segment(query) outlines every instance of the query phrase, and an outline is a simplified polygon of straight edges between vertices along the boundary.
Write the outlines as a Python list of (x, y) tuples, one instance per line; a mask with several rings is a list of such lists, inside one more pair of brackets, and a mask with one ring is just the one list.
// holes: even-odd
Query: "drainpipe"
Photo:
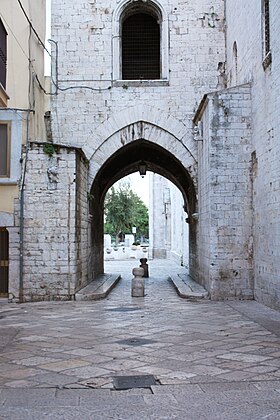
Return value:
[(19, 231), (20, 239), (20, 250), (19, 273), (19, 302), (23, 304), (23, 250), (24, 218), (24, 200), (25, 184), (27, 164), (28, 157), (29, 143), (29, 122), (31, 109), (30, 108), (27, 112), (26, 128), (25, 161), (23, 169), (21, 186), (20, 195), (20, 233)]

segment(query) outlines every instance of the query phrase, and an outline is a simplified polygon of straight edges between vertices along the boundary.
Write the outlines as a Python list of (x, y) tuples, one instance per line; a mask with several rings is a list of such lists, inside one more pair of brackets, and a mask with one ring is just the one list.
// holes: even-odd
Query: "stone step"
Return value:
[(186, 299), (192, 300), (201, 299), (205, 299), (209, 298), (209, 295), (206, 289), (193, 280), (189, 275), (175, 274), (173, 274), (168, 276), (174, 286), (179, 296)]
[(76, 301), (81, 301), (98, 300), (107, 297), (110, 292), (115, 286), (121, 278), (121, 274), (104, 274), (100, 275), (85, 287), (75, 294)]

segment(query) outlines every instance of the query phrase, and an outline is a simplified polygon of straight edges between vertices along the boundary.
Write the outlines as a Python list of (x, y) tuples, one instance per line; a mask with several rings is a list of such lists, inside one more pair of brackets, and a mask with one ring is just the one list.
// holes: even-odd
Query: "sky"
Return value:
[[(51, 51), (51, 45), (48, 41), (51, 37), (51, 24), (50, 20), (51, 6), (51, 0), (46, 0), (46, 30), (45, 45), (48, 50)], [(50, 76), (50, 58), (46, 52), (45, 55), (45, 76)]]
[(138, 172), (130, 175), (131, 179), (131, 186), (133, 190), (134, 191), (138, 194), (147, 206), (148, 208), (149, 206), (149, 172), (142, 178)]
[(130, 183), (131, 188), (143, 201), (146, 205), (148, 208), (149, 206), (149, 172), (142, 178), (138, 172), (135, 173), (131, 174), (119, 181), (117, 182), (121, 182), (123, 180), (128, 180)]

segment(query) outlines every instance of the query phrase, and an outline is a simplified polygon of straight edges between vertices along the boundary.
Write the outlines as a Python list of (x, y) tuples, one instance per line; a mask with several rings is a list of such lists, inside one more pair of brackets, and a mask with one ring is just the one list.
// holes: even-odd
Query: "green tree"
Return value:
[(132, 232), (132, 227), (135, 226), (137, 230), (137, 236), (143, 236), (148, 237), (148, 209), (139, 196), (132, 191), (129, 183), (122, 183), (117, 189), (114, 187), (110, 188), (105, 197), (104, 210), (105, 217), (104, 232), (113, 235), (117, 237), (120, 233), (127, 234)]

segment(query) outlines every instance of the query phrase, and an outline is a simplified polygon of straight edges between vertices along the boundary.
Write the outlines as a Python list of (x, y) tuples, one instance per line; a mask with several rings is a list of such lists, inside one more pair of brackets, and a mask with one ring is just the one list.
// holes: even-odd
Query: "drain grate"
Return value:
[(153, 344), (157, 342), (156, 341), (148, 339), (135, 337), (132, 337), (132, 338), (121, 340), (115, 343), (122, 344), (133, 346), (140, 346), (149, 344)]
[(141, 308), (135, 307), (115, 307), (117, 308), (113, 308), (107, 309), (107, 311), (118, 312), (129, 312), (141, 310)]
[(156, 380), (154, 376), (152, 375), (136, 375), (134, 376), (123, 376), (113, 377), (113, 385), (116, 390), (123, 390), (135, 388), (149, 388), (153, 385), (156, 385)]

